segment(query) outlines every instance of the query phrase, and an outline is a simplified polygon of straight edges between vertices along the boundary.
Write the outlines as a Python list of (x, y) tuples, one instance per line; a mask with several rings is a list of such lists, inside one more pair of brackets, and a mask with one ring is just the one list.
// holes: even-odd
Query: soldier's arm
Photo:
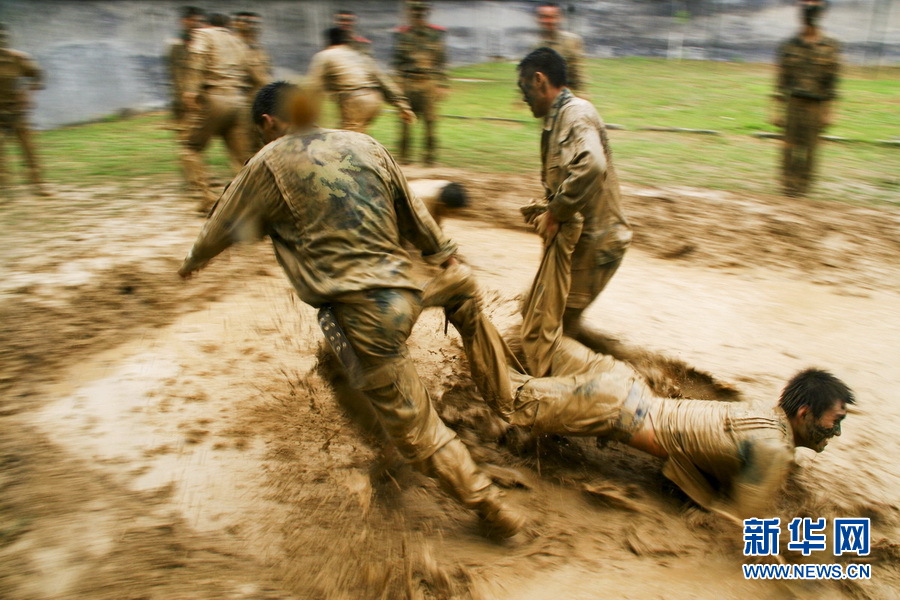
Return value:
[(555, 221), (564, 222), (570, 219), (601, 192), (606, 178), (607, 164), (599, 132), (595, 124), (583, 117), (575, 119), (562, 133), (564, 140), (560, 145), (560, 167), (566, 175), (562, 182), (549, 198), (548, 209)]
[(209, 37), (201, 30), (195, 33), (188, 49), (189, 51), (184, 84), (184, 94), (189, 94), (195, 97), (202, 91), (202, 86), (207, 64), (209, 51)]
[(763, 517), (781, 488), (790, 469), (793, 458), (792, 451), (779, 441), (773, 440), (753, 440), (744, 443), (741, 448), (744, 464), (732, 483), (729, 503), (722, 504), (720, 508), (724, 511), (732, 514), (739, 519)]
[(397, 164), (387, 151), (381, 147), (388, 182), (393, 183), (395, 196), (394, 201), (400, 235), (421, 251), (423, 259), (430, 264), (440, 265), (452, 258), (457, 253), (457, 245), (445, 235), (437, 224), (425, 205), (410, 189), (405, 177)]
[(367, 65), (386, 101), (395, 106), (402, 112), (411, 111), (408, 100), (402, 93), (397, 85), (388, 74), (384, 72), (374, 59), (367, 57)]
[(319, 52), (313, 56), (307, 71), (307, 79), (311, 85), (315, 86), (321, 90), (327, 90), (329, 84), (327, 74), (326, 58)]
[(258, 240), (265, 234), (269, 219), (281, 199), (274, 177), (263, 161), (256, 157), (249, 162), (229, 185), (212, 210), (208, 219), (179, 270), (179, 275), (186, 278), (192, 273), (205, 267), (208, 262), (232, 245), (238, 242), (246, 242)]

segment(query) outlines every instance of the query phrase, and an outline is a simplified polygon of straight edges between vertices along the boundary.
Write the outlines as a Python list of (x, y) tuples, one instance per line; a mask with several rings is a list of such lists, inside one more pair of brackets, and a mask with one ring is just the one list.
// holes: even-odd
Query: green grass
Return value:
[[(770, 65), (629, 58), (588, 61), (591, 82), (587, 91), (606, 122), (624, 125), (629, 130), (610, 132), (615, 159), (623, 181), (651, 185), (676, 185), (761, 193), (777, 193), (779, 142), (750, 137), (751, 132), (776, 130), (767, 123), (774, 70)], [(483, 171), (536, 174), (539, 168), (540, 123), (531, 117), (515, 86), (515, 64), (489, 63), (454, 69), (452, 77), (484, 81), (453, 81), (451, 94), (439, 109), (442, 114), (463, 116), (471, 120), (443, 119), (439, 122), (440, 164)], [(171, 181), (179, 174), (175, 137), (163, 115), (147, 115), (128, 119), (60, 129), (39, 134), (39, 145), (49, 181), (68, 184), (93, 183), (111, 180), (121, 182), (163, 177)], [(820, 180), (812, 197), (870, 204), (900, 204), (900, 149), (861, 143), (826, 143), (821, 147)], [(900, 69), (849, 68), (843, 75), (831, 135), (872, 141), (900, 137)], [(394, 150), (399, 129), (394, 115), (384, 114), (369, 132)], [(646, 126), (716, 129), (722, 136), (637, 131)], [(208, 154), (215, 175), (227, 178), (229, 171), (221, 144), (215, 141)], [(337, 121), (333, 107), (328, 108), (324, 124), (333, 126)], [(510, 118), (521, 122), (483, 121), (476, 117)], [(415, 128), (416, 140), (421, 139), (421, 127)]]

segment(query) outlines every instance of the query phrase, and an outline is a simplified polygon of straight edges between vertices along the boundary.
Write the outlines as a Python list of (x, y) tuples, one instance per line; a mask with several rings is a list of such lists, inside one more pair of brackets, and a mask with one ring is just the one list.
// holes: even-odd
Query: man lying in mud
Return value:
[(235, 242), (270, 236), (277, 258), (302, 301), (320, 309), (319, 320), (327, 340), (347, 370), (352, 383), (366, 395), (386, 432), (403, 456), (438, 478), (444, 487), (467, 506), (475, 510), (493, 533), (504, 537), (514, 535), (523, 525), (524, 518), (507, 504), (492, 481), (477, 467), (464, 444), (439, 418), (409, 356), (405, 343), (422, 308), (421, 290), (412, 278), (412, 263), (402, 241), (415, 245), (427, 262), (445, 267), (455, 265), (457, 245), (445, 236), (416, 195), (411, 192), (396, 162), (384, 147), (366, 134), (317, 128), (320, 100), (309, 88), (302, 89), (281, 83), (263, 87), (254, 104), (254, 118), (269, 143), (246, 164), (218, 201), (178, 273), (186, 279)]
[[(801, 446), (821, 452), (833, 436), (840, 435), (847, 405), (855, 402), (853, 394), (845, 384), (826, 371), (811, 369), (799, 373), (787, 383), (775, 408), (757, 409), (745, 403), (662, 398), (655, 395), (641, 375), (628, 364), (594, 352), (563, 334), (562, 311), (545, 311), (544, 306), (563, 307), (571, 274), (566, 254), (571, 254), (580, 234), (581, 222), (575, 219), (565, 222), (550, 242), (523, 311), (523, 346), (529, 369), (523, 368), (492, 324), (479, 310), (474, 283), (464, 264), (450, 268), (425, 287), (432, 304), (446, 306), (447, 316), (461, 334), (474, 380), (487, 404), (508, 423), (539, 433), (586, 436), (618, 441), (666, 460), (663, 473), (701, 506), (734, 519), (761, 517), (781, 486), (793, 459), (794, 447)], [(531, 377), (528, 372), (549, 373), (547, 377)]]

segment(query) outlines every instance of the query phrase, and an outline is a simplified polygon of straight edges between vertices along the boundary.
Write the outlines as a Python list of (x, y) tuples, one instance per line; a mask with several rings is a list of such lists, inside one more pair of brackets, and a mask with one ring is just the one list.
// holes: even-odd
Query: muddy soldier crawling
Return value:
[(14, 134), (19, 140), (25, 160), (29, 168), (29, 175), (36, 192), (43, 196), (49, 195), (43, 186), (40, 167), (33, 144), (27, 117), (29, 106), (29, 95), (27, 90), (21, 87), (21, 79), (30, 79), (29, 90), (43, 90), (42, 71), (32, 57), (25, 53), (7, 48), (7, 32), (4, 24), (0, 22), (0, 190), (9, 184), (5, 155), (5, 144), (4, 137), (8, 134)]
[[(314, 127), (318, 114), (317, 94), (306, 90), (293, 93), (293, 131), (273, 141), (248, 162), (221, 197), (178, 273), (186, 278), (235, 242), (270, 236), (277, 259), (302, 300), (320, 309), (320, 323), (330, 344), (347, 369), (353, 383), (366, 394), (379, 419), (400, 452), (413, 463), (426, 467), (460, 502), (474, 509), (498, 535), (511, 536), (522, 527), (523, 518), (505, 503), (491, 480), (477, 467), (465, 446), (439, 418), (408, 354), (405, 343), (422, 308), (422, 294), (411, 278), (412, 263), (402, 244), (404, 239), (420, 250), (427, 263), (447, 266), (455, 263), (456, 244), (444, 236), (423, 205), (410, 190), (398, 166), (384, 147), (365, 134)], [(253, 109), (284, 115), (282, 109), (262, 106), (271, 89), (266, 85)], [(253, 115), (257, 123), (271, 122), (262, 115)]]
[(813, 177), (820, 132), (831, 124), (832, 102), (836, 95), (836, 87), (840, 65), (840, 45), (838, 41), (821, 33), (818, 23), (827, 3), (821, 0), (803, 0), (799, 3), (804, 26), (799, 34), (783, 43), (778, 50), (778, 72), (775, 126), (784, 127), (783, 171), (782, 178), (784, 193), (789, 196), (801, 196), (807, 193)]

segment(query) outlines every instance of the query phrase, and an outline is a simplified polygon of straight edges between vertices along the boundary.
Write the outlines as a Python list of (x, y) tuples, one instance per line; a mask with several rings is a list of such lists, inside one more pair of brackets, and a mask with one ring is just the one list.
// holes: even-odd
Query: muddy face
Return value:
[(841, 424), (847, 413), (844, 404), (836, 402), (832, 407), (817, 419), (811, 412), (804, 415), (801, 427), (801, 445), (822, 453), (832, 437), (841, 436)]

